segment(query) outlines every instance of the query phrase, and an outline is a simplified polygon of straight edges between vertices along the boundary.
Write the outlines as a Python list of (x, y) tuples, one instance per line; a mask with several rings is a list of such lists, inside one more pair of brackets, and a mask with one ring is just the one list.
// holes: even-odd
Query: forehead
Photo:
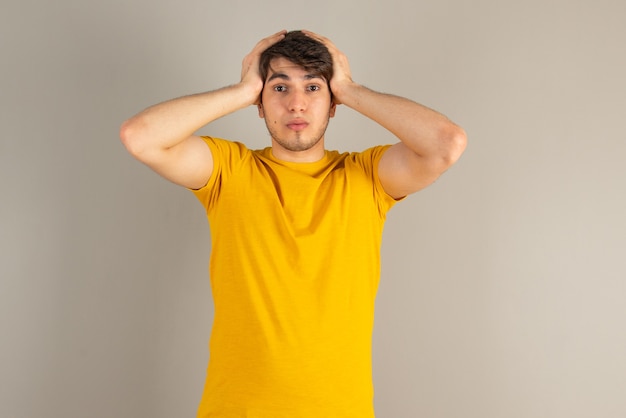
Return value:
[(308, 70), (297, 64), (283, 57), (271, 59), (269, 64), (266, 82), (275, 79), (291, 80), (292, 79), (303, 79), (308, 80), (314, 78), (324, 79), (324, 77), (318, 73)]

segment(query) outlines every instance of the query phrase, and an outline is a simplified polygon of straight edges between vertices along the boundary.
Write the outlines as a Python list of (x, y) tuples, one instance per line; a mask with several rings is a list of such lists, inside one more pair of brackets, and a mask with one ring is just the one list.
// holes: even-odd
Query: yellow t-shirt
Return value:
[(210, 275), (215, 308), (206, 383), (197, 417), (244, 418), (374, 418), (371, 349), (375, 299), (380, 273), (380, 247), (385, 215), (395, 202), (383, 189), (376, 174), (376, 167), (387, 146), (374, 147), (361, 153), (340, 153), (327, 150), (322, 160), (312, 163), (291, 163), (274, 159), (270, 148), (253, 151), (239, 143), (213, 138), (204, 138), (213, 153), (214, 171), (206, 186), (193, 192), (206, 209), (211, 231), (212, 247), (210, 263)]

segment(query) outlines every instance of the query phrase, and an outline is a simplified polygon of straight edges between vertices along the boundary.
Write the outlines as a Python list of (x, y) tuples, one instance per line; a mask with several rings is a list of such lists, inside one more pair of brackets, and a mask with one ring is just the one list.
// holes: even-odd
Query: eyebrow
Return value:
[[(267, 83), (275, 79), (279, 79), (288, 81), (291, 79), (290, 78), (287, 74), (278, 72), (280, 73), (274, 73), (267, 79)], [(323, 79), (323, 77), (322, 76), (310, 73), (311, 74), (306, 74), (304, 77), (305, 80), (318, 79)]]

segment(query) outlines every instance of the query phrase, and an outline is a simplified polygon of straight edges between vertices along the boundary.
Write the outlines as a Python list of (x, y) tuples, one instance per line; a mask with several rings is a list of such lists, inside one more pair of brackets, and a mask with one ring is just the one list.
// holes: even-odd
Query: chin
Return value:
[(289, 151), (294, 152), (300, 152), (307, 151), (313, 148), (320, 142), (321, 138), (316, 140), (308, 142), (302, 143), (304, 142), (290, 142), (279, 140), (274, 141), (283, 148)]

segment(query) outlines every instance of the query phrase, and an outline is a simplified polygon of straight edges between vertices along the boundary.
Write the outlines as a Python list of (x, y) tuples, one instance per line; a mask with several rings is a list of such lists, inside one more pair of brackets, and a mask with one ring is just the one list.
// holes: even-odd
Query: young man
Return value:
[[(122, 124), (121, 137), (129, 152), (170, 181), (191, 189), (205, 207), (211, 228), (212, 248), (210, 271), (215, 309), (206, 384), (197, 417), (317, 418), (324, 417), (361, 418), (374, 417), (371, 366), (371, 343), (375, 297), (379, 278), (381, 237), (386, 214), (396, 201), (429, 185), (461, 156), (467, 142), (463, 130), (442, 115), (410, 100), (370, 90), (352, 81), (347, 58), (327, 39), (307, 31), (281, 32), (261, 40), (244, 60), (240, 83), (219, 90), (176, 99), (149, 108)], [(360, 152), (342, 154), (324, 149), (324, 132), (338, 104), (344, 104), (385, 127), (400, 140), (394, 145), (382, 145)], [(253, 152), (240, 143), (193, 135), (201, 126), (250, 105), (256, 105), (271, 135), (271, 147)]]

